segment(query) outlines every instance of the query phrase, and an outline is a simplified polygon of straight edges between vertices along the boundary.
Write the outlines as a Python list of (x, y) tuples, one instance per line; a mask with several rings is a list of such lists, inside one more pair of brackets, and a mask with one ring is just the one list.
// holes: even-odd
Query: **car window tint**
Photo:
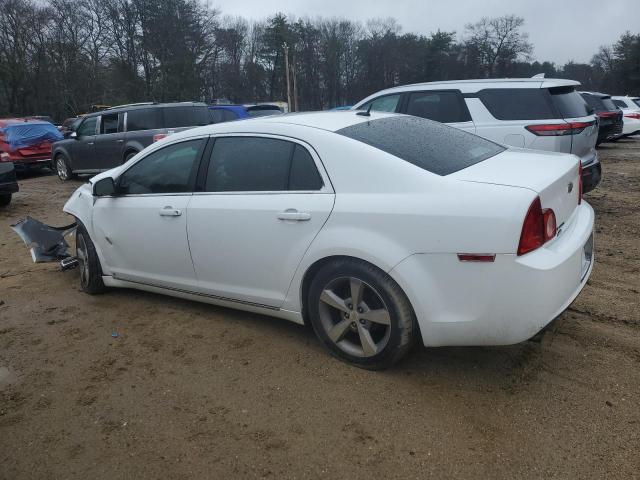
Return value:
[(210, 159), (205, 187), (205, 191), (216, 192), (247, 191), (283, 191), (287, 189), (292, 151), (294, 144), (290, 142), (276, 139), (252, 137), (223, 137), (215, 140)]
[(118, 114), (111, 114), (109, 115), (102, 115), (101, 118), (100, 133), (105, 134), (118, 133)]
[(371, 111), (390, 112), (396, 112), (400, 98), (400, 94), (393, 94), (379, 97), (368, 102), (359, 108), (359, 110), (368, 110), (371, 105)]
[(582, 94), (583, 99), (585, 100), (587, 104), (593, 108), (596, 112), (601, 112), (607, 110), (607, 109), (602, 101), (599, 97), (589, 94)]
[(203, 140), (199, 139), (182, 142), (168, 146), (151, 153), (128, 169), (119, 179), (119, 189), (122, 194), (178, 193), (191, 191), (190, 179), (192, 178), (192, 173), (196, 167), (198, 156)]
[(607, 110), (612, 111), (617, 110), (617, 106), (615, 105), (610, 97), (604, 97), (600, 99)]
[(300, 145), (296, 145), (294, 150), (289, 177), (289, 190), (298, 191), (304, 191), (321, 190), (323, 183), (313, 159), (308, 150)]
[(162, 128), (162, 121), (160, 111), (158, 108), (145, 108), (143, 109), (137, 109), (128, 111), (127, 116), (127, 131), (134, 131), (156, 129)]
[(621, 100), (614, 99), (613, 102), (617, 107), (622, 108), (628, 108), (626, 104), (626, 103)]
[(211, 123), (221, 123), (229, 121), (237, 120), (238, 116), (233, 112), (229, 110), (225, 109), (210, 109), (210, 117)]
[(442, 176), (450, 174), (485, 160), (505, 150), (505, 148), (488, 140), (461, 130), (436, 122), (413, 116), (395, 116), (358, 123), (337, 131), (337, 133), (379, 149), (428, 171)]
[(546, 89), (533, 88), (525, 89), (514, 88), (512, 89), (486, 89), (479, 92), (478, 96), (481, 101), (489, 111), (496, 119), (503, 120), (527, 120), (550, 119), (558, 117), (553, 111), (550, 103), (546, 97)]
[(548, 89), (552, 102), (554, 105), (561, 118), (574, 118), (587, 116), (589, 115), (588, 106), (584, 99), (581, 96), (573, 87), (554, 87)]
[(247, 113), (251, 117), (262, 117), (267, 116), (278, 115), (282, 114), (282, 111), (278, 109), (249, 109)]
[(82, 136), (95, 135), (96, 131), (97, 117), (90, 117), (85, 119), (79, 127), (77, 132), (78, 136)]
[(640, 98), (636, 98), (638, 99), (633, 99), (634, 103), (640, 107)]
[(410, 94), (407, 106), (407, 114), (416, 116), (445, 123), (465, 122), (471, 120), (470, 115), (462, 98), (460, 93), (454, 92), (418, 92)]
[(173, 128), (190, 127), (207, 125), (209, 122), (208, 108), (204, 106), (173, 106), (163, 108), (164, 122), (164, 128)]

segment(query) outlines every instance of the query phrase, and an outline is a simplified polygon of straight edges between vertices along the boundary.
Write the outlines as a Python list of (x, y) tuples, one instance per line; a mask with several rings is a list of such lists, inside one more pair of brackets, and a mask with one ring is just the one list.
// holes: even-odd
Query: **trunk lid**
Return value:
[(483, 183), (530, 189), (539, 195), (543, 209), (548, 208), (553, 209), (559, 227), (569, 219), (578, 204), (579, 198), (579, 174), (578, 167), (579, 159), (572, 155), (557, 153), (542, 152), (520, 149), (509, 149), (484, 161), (450, 175), (448, 177), (468, 182)]

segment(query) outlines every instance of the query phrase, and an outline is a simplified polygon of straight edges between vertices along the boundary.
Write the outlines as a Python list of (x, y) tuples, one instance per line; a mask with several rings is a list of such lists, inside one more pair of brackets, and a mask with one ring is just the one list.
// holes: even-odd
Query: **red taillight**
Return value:
[(587, 127), (594, 125), (595, 121), (589, 122), (574, 122), (559, 124), (543, 124), (531, 125), (524, 127), (530, 132), (538, 136), (561, 136), (577, 134), (581, 133)]
[(578, 164), (579, 168), (578, 170), (579, 176), (578, 174), (579, 181), (578, 179), (579, 184), (578, 203), (580, 205), (582, 200), (583, 194), (583, 173), (582, 164), (580, 161)]
[(530, 206), (524, 220), (519, 244), (517, 252), (518, 256), (528, 253), (542, 246), (556, 235), (556, 221), (554, 212), (550, 209), (542, 209), (540, 198), (537, 196)]
[(608, 112), (603, 112), (597, 113), (597, 116), (601, 118), (612, 118), (617, 116), (621, 113), (618, 111), (606, 111)]
[(11, 161), (9, 154), (5, 152), (1, 152), (0, 155), (0, 162), (7, 162)]
[(155, 134), (153, 137), (153, 142), (156, 142), (168, 136), (168, 134), (162, 133), (160, 134)]
[(630, 113), (623, 115), (627, 118), (636, 119), (640, 119), (640, 113)]

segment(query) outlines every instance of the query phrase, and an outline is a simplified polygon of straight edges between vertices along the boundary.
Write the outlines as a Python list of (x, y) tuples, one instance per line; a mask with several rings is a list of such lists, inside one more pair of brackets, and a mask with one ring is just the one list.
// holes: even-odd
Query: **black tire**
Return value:
[(6, 206), (10, 204), (12, 198), (12, 194), (10, 193), (8, 194), (4, 194), (0, 195), (0, 206)]
[(76, 178), (76, 174), (74, 174), (70, 166), (68, 161), (65, 156), (61, 154), (57, 154), (54, 159), (53, 165), (53, 169), (56, 173), (58, 177), (61, 181), (67, 181)]
[(79, 261), (80, 281), (81, 289), (86, 293), (93, 295), (104, 292), (106, 289), (102, 279), (102, 272), (99, 260), (93, 243), (88, 233), (82, 224), (78, 221), (78, 226), (76, 232), (76, 255)]
[[(307, 298), (306, 309), (311, 324), (317, 336), (332, 354), (344, 361), (365, 369), (378, 370), (390, 367), (406, 355), (414, 343), (418, 331), (415, 315), (408, 299), (400, 287), (389, 275), (372, 265), (356, 259), (337, 259), (322, 267), (316, 274), (311, 282)], [(330, 302), (320, 299), (324, 292), (329, 292), (345, 302), (338, 309)], [(357, 285), (359, 281), (363, 292), (359, 295), (362, 300), (355, 305), (351, 304), (350, 299), (353, 295), (352, 281)], [(385, 313), (385, 324), (367, 320), (367, 313), (381, 312)], [(336, 330), (344, 331), (335, 342), (329, 335), (330, 330), (334, 335)], [(363, 334), (373, 341), (375, 348), (371, 348), (372, 343), (363, 341)], [(369, 344), (369, 353), (365, 351), (365, 342)], [(350, 324), (348, 328), (342, 327), (346, 323)], [(344, 305), (348, 310), (341, 310)]]
[(125, 156), (123, 164), (130, 160), (134, 156), (138, 154), (140, 152), (134, 151), (129, 151)]

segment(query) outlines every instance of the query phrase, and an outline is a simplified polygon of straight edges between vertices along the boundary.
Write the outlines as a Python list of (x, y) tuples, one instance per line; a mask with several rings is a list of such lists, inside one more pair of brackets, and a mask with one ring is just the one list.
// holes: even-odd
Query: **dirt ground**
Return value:
[(600, 187), (586, 197), (597, 211), (596, 264), (589, 285), (541, 342), (498, 348), (416, 348), (397, 368), (377, 374), (348, 366), (328, 356), (308, 329), (276, 319), (135, 291), (113, 291), (95, 298), (79, 292), (77, 272), (58, 272), (55, 264), (33, 264), (25, 247), (8, 226), (27, 214), (58, 226), (70, 222), (60, 208), (80, 182), (61, 183), (52, 175), (27, 176), (9, 208), (0, 210), (0, 479), (233, 478), (573, 478), (640, 478), (640, 140), (626, 140), (600, 148), (605, 177)]

